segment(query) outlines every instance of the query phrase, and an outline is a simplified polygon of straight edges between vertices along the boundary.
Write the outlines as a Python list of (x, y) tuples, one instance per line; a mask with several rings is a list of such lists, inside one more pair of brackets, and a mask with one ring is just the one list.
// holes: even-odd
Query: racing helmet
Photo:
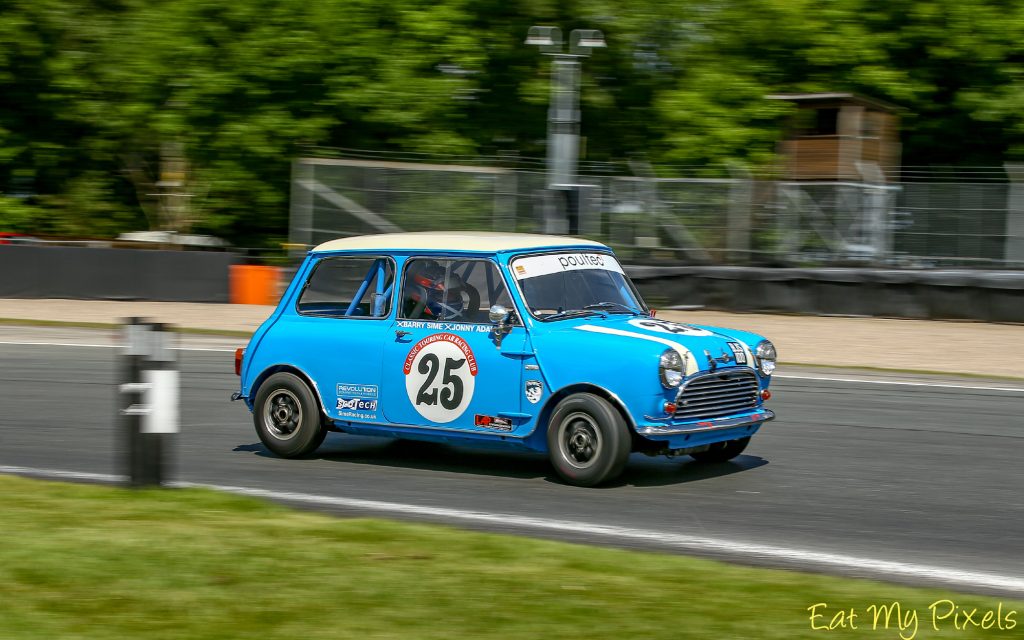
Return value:
[(464, 303), (462, 295), (463, 284), (461, 279), (453, 273), (448, 273), (447, 286), (445, 279), (447, 269), (432, 261), (411, 274), (409, 285), (410, 297), (415, 304), (415, 308), (422, 307), (422, 315), (438, 319), (446, 319), (460, 316), (464, 309)]

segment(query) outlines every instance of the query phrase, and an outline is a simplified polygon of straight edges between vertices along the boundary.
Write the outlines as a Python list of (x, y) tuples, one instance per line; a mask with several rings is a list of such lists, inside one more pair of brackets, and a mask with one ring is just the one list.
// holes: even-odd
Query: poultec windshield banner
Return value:
[(607, 270), (622, 274), (623, 270), (614, 257), (610, 255), (601, 253), (560, 253), (525, 257), (514, 260), (512, 264), (512, 270), (515, 276), (519, 280), (567, 271), (582, 270)]

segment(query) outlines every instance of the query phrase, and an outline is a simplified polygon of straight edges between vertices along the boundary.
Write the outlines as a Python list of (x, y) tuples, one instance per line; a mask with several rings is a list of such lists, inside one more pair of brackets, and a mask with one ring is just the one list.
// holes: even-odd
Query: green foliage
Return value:
[(357, 147), (431, 153), (544, 153), (549, 60), (522, 42), (531, 24), (602, 28), (609, 45), (583, 64), (583, 127), (587, 159), (610, 160), (642, 156), (657, 165), (695, 165), (701, 173), (730, 161), (755, 168), (770, 164), (788, 105), (762, 99), (766, 94), (788, 91), (853, 91), (902, 105), (906, 164), (997, 164), (1024, 157), (1024, 4), (995, 0), (721, 0), (695, 2), (503, 0), (368, 0), (211, 2), (207, 0), (0, 0), (0, 195), (0, 228), (97, 237), (155, 224), (153, 196), (162, 145), (179, 144), (187, 157), (192, 227), (245, 244), (262, 244), (282, 235), (286, 226), (290, 160), (308, 146)]

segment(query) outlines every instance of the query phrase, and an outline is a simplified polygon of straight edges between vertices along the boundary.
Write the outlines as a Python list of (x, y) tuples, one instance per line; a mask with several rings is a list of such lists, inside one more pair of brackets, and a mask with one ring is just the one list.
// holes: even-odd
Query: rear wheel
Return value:
[(324, 440), (326, 432), (322, 425), (319, 406), (313, 394), (305, 383), (295, 375), (283, 372), (274, 374), (261, 385), (256, 397), (253, 414), (256, 431), (264, 445), (275, 454), (288, 458), (300, 457), (314, 451)]
[(629, 457), (631, 441), (628, 429), (621, 415), (607, 400), (589, 393), (578, 393), (565, 398), (556, 408), (550, 419), (547, 436), (550, 460), (558, 473), (568, 483), (579, 486), (593, 486), (617, 477), (623, 469)]
[(752, 437), (748, 436), (743, 438), (712, 444), (708, 450), (702, 452), (689, 454), (696, 460), (705, 463), (719, 463), (729, 461), (741, 454), (749, 444)]

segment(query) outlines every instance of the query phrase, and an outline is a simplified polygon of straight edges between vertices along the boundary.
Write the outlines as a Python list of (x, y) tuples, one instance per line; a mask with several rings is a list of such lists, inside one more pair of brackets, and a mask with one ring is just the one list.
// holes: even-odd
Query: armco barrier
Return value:
[(78, 247), (0, 245), (0, 298), (51, 298), (215, 302), (229, 302), (229, 267), (235, 260), (234, 254), (219, 252), (146, 250)]
[(1024, 323), (1024, 271), (933, 270), (929, 271), (840, 268), (805, 269), (738, 267), (689, 267), (630, 266), (625, 269), (654, 307), (698, 306), (722, 310), (911, 318), (953, 319)]
[[(973, 320), (1024, 323), (1024, 271), (904, 270), (842, 268), (799, 269), (726, 266), (626, 266), (627, 271), (653, 307), (694, 306), (737, 311)], [(0, 297), (183, 301), (192, 302), (242, 302), (275, 304), (278, 293), (276, 279), (286, 284), (294, 273), (270, 267), (237, 268), (233, 287), (229, 274), (237, 256), (221, 252), (144, 250), (73, 247), (2, 245), (0, 249)]]

